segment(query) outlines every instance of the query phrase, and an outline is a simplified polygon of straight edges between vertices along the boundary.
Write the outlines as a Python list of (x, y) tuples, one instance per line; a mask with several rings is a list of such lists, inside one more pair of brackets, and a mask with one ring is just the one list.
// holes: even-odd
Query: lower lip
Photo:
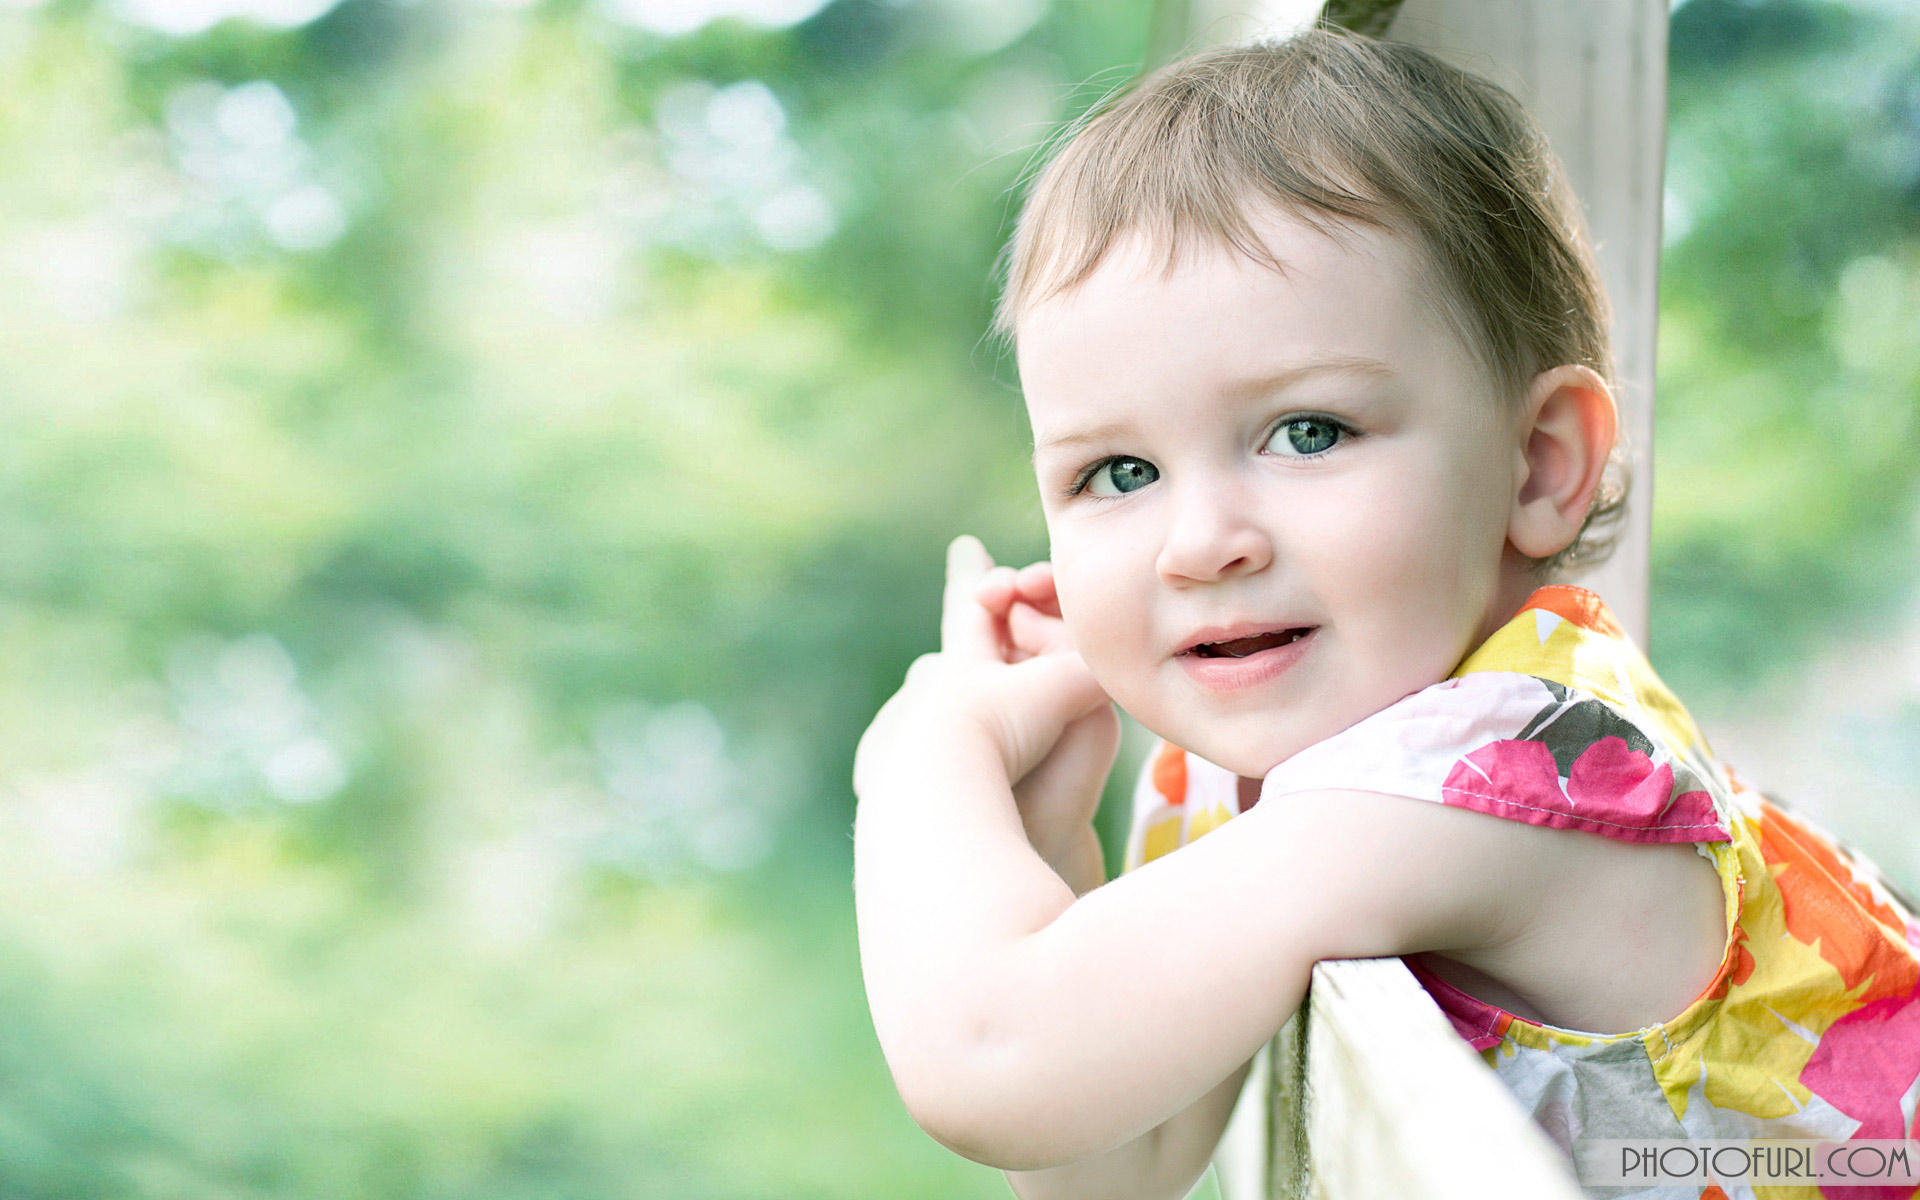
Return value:
[(1266, 683), (1286, 672), (1307, 652), (1318, 633), (1317, 627), (1289, 643), (1242, 657), (1205, 657), (1190, 653), (1179, 654), (1177, 659), (1193, 681), (1210, 691), (1227, 692), (1245, 689)]

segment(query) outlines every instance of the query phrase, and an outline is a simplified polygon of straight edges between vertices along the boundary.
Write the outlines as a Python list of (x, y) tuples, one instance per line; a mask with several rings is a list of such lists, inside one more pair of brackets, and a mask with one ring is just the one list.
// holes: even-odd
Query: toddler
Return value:
[[(1409, 47), (1318, 29), (1284, 42), (1212, 52), (1165, 68), (1082, 124), (1036, 181), (1013, 244), (1000, 324), (1015, 340), (1051, 559), (1014, 572), (965, 536), (950, 547), (940, 652), (919, 659), (863, 737), (856, 760), (856, 903), (862, 963), (875, 1030), (904, 1103), (926, 1131), (959, 1154), (1003, 1169), (1020, 1197), (1181, 1197), (1206, 1167), (1254, 1056), (1299, 1006), (1316, 960), (1400, 955), (1469, 1042), (1564, 1148), (1579, 1138), (1910, 1137), (1920, 1070), (1920, 925), (1864, 859), (1735, 782), (1595, 594), (1552, 580), (1598, 557), (1620, 504), (1606, 304), (1560, 170), (1530, 118), (1502, 91)], [(1163, 740), (1142, 780), (1125, 872), (1108, 883), (1091, 819), (1118, 741), (1115, 702)]]

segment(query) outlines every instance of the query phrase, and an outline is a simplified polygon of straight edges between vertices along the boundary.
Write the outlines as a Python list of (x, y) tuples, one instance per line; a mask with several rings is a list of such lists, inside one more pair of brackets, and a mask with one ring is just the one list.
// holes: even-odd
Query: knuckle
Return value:
[(908, 681), (917, 681), (925, 678), (936, 670), (939, 662), (940, 656), (936, 651), (922, 654), (915, 658), (909, 666), (905, 676)]

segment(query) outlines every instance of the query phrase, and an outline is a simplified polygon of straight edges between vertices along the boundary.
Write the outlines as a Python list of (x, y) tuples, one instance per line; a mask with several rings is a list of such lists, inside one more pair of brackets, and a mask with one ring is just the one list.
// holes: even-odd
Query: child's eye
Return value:
[(1290, 419), (1279, 426), (1270, 437), (1266, 447), (1268, 451), (1287, 457), (1308, 457), (1327, 452), (1351, 431), (1330, 418), (1309, 416)]
[(1095, 495), (1112, 496), (1132, 492), (1157, 480), (1159, 472), (1152, 464), (1136, 458), (1117, 457), (1096, 464), (1076, 490), (1083, 490)]

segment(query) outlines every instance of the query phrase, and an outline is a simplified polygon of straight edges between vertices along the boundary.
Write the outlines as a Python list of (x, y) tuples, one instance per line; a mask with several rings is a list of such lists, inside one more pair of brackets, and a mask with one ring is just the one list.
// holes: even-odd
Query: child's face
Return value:
[(1019, 367), (1035, 439), (1035, 458), (1062, 613), (1080, 653), (1112, 697), (1153, 732), (1242, 775), (1259, 776), (1299, 750), (1442, 678), (1521, 603), (1532, 584), (1506, 537), (1524, 460), (1516, 423), (1475, 357), (1437, 312), (1408, 243), (1378, 230), (1353, 230), (1345, 247), (1293, 219), (1270, 215), (1257, 222), (1284, 275), (1223, 247), (1195, 251), (1167, 274), (1157, 254), (1135, 240), (1119, 245), (1083, 284), (1034, 308), (1018, 324)]

